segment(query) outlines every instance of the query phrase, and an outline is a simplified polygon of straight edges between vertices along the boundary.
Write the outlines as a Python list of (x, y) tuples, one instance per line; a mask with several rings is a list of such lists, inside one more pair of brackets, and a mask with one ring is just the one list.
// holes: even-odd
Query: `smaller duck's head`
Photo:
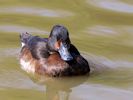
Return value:
[(53, 52), (51, 51), (55, 51), (59, 52), (60, 55), (63, 60), (68, 61), (72, 60), (73, 58), (69, 50), (71, 42), (70, 42), (68, 30), (63, 26), (61, 25), (56, 25), (52, 28), (48, 41), (48, 46), (50, 51)]

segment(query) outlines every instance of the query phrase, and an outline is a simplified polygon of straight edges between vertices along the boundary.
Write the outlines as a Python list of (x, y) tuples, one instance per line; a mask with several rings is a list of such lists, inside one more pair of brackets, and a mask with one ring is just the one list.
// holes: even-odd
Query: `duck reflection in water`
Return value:
[(55, 78), (47, 77), (39, 75), (37, 75), (33, 77), (30, 77), (32, 81), (38, 85), (46, 87), (44, 88), (45, 92), (44, 98), (47, 100), (69, 100), (71, 98), (73, 90), (73, 88), (75, 88), (81, 85), (82, 84), (84, 84), (88, 79), (88, 75), (84, 76), (68, 77)]

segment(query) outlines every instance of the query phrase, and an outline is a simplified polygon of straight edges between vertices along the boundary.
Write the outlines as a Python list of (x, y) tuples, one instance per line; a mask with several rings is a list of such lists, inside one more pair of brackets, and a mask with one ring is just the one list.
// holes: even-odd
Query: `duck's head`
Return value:
[(63, 27), (65, 26), (60, 25), (56, 25), (52, 28), (48, 41), (48, 45), (49, 49), (51, 52), (55, 51), (59, 52), (60, 55), (63, 60), (68, 61), (72, 60), (73, 58), (69, 50), (71, 42), (70, 43), (69, 34), (67, 28)]

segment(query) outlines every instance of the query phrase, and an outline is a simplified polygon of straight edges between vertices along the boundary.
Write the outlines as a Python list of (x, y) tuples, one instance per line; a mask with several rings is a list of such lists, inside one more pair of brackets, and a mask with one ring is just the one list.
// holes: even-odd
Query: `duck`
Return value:
[(21, 33), (20, 36), (21, 48), (19, 56), (19, 61), (22, 69), (28, 73), (37, 74), (47, 76), (56, 77), (65, 76), (69, 76), (84, 75), (90, 72), (90, 69), (88, 61), (83, 57), (75, 46), (71, 43), (68, 30), (65, 26), (61, 25), (54, 25), (52, 29), (48, 38), (42, 38), (38, 36), (34, 36), (29, 33), (25, 32), (26, 33)]

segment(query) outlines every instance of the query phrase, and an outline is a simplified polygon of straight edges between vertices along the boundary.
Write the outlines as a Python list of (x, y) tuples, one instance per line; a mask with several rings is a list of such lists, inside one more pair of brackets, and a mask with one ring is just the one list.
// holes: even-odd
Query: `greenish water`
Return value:
[[(0, 0), (0, 98), (3, 100), (62, 100), (132, 100), (133, 96), (133, 32), (133, 2), (130, 0), (77, 0), (70, 1), (66, 0)], [(28, 31), (27, 32), (47, 38), (53, 25), (62, 24), (68, 28), (70, 35), (71, 40), (76, 46), (83, 55), (88, 61), (90, 65), (91, 69), (91, 74), (86, 76), (73, 77), (53, 78), (47, 78), (43, 76), (37, 76), (29, 75), (20, 68), (18, 57), (20, 49), (19, 33)]]

